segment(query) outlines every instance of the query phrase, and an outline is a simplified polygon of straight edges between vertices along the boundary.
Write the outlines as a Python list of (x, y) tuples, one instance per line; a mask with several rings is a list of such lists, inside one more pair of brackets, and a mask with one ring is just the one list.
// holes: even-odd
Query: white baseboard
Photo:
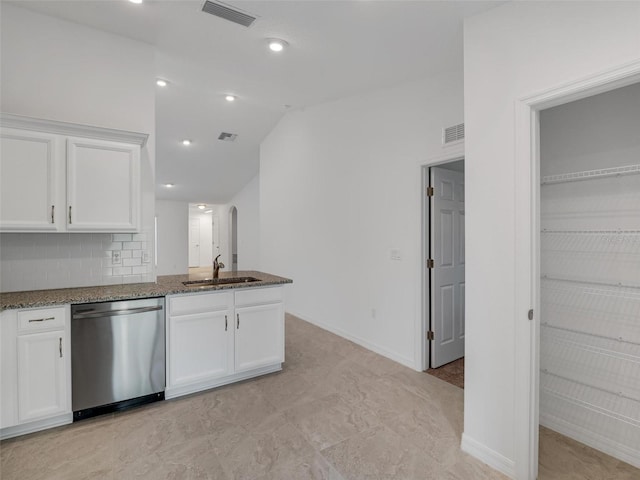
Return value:
[(489, 466), (511, 478), (515, 478), (515, 462), (498, 453), (472, 438), (464, 433), (462, 434), (461, 449)]
[(551, 415), (545, 415), (540, 413), (540, 425), (566, 436), (586, 445), (603, 452), (611, 456), (640, 469), (640, 450), (619, 443), (596, 432), (594, 432)]
[(43, 430), (55, 427), (73, 423), (73, 416), (72, 412), (67, 414), (59, 415), (45, 420), (35, 421), (10, 427), (5, 427), (0, 430), (0, 439), (2, 440)]
[(344, 338), (353, 342), (365, 348), (414, 370), (416, 370), (414, 360), (402, 356), (383, 347), (351, 334), (342, 329), (334, 327), (307, 317), (304, 315), (291, 311), (286, 312), (305, 321)]
[(275, 372), (282, 370), (282, 363), (267, 366), (211, 380), (197, 382), (179, 386), (169, 387), (165, 388), (165, 399), (170, 399), (206, 390), (224, 385)]

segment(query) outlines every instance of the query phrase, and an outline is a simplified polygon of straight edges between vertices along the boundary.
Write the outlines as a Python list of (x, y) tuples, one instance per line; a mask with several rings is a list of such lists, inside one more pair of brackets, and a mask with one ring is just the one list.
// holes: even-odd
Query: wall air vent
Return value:
[(442, 139), (443, 145), (447, 145), (464, 140), (465, 132), (464, 123), (462, 123), (457, 125), (451, 126), (443, 129), (443, 134)]
[(257, 17), (248, 14), (231, 7), (218, 2), (213, 2), (208, 0), (203, 4), (202, 11), (246, 27), (250, 27)]
[(233, 142), (237, 138), (237, 134), (228, 133), (226, 132), (221, 132), (218, 138), (219, 140)]

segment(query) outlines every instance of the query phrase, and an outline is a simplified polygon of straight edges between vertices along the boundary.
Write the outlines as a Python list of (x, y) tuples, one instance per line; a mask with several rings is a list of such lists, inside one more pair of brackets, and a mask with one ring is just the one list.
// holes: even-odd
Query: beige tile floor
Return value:
[[(154, 404), (125, 412), (94, 418), (68, 426), (0, 442), (0, 476), (3, 480), (146, 479), (214, 479), (289, 480), (442, 479), (446, 480), (501, 479), (505, 477), (459, 450), (463, 413), (463, 390), (433, 377), (408, 369), (289, 315), (286, 324), (286, 362), (283, 372), (179, 399)], [(564, 443), (564, 437), (549, 433), (541, 436), (550, 448), (540, 447), (543, 478), (640, 478), (626, 475), (638, 472), (605, 456), (596, 456), (584, 447)], [(569, 457), (571, 466), (557, 459), (557, 451)], [(621, 476), (596, 476), (604, 472), (613, 472)]]

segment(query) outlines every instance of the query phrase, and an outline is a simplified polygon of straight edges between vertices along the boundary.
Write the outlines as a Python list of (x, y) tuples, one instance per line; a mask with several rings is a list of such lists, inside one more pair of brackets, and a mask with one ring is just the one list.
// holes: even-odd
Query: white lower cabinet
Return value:
[(67, 409), (67, 380), (64, 353), (63, 346), (64, 330), (24, 335), (19, 335), (17, 339), (18, 365), (18, 419), (20, 423), (64, 413)]
[(243, 307), (236, 307), (235, 354), (234, 362), (235, 372), (241, 372), (283, 362), (284, 326), (283, 320), (284, 316), (283, 303), (272, 304)]
[(167, 327), (167, 387), (165, 393), (167, 399), (234, 382), (255, 376), (280, 370), (284, 357), (284, 308), (282, 298), (282, 287), (266, 287), (238, 292), (214, 292), (168, 296)]
[(70, 361), (68, 307), (4, 311), (0, 320), (1, 369), (0, 426), (2, 439), (72, 422), (70, 386)]
[[(168, 387), (173, 388), (200, 384), (226, 376), (232, 372), (232, 363), (231, 350), (233, 338), (229, 323), (232, 312), (227, 306), (220, 310), (196, 313), (178, 314), (170, 314), (167, 329), (168, 348), (167, 377)], [(170, 305), (176, 302), (178, 298), (171, 298)], [(181, 300), (190, 297), (180, 297)]]

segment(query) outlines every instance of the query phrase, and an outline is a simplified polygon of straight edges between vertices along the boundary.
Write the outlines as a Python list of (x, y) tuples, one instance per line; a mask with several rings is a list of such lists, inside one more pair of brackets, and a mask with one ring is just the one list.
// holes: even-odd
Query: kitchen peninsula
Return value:
[[(256, 271), (220, 272), (220, 278), (211, 280), (206, 274), (159, 276), (156, 283), (130, 284), (4, 293), (0, 294), (0, 383), (0, 438), (7, 438), (69, 423), (80, 417), (76, 403), (76, 373), (87, 365), (106, 363), (115, 373), (108, 378), (129, 377), (140, 370), (144, 379), (161, 374), (160, 391), (154, 390), (157, 400), (173, 398), (281, 370), (284, 357), (284, 285), (293, 282), (289, 279)], [(106, 348), (92, 349), (90, 360), (77, 364), (79, 342), (99, 335), (106, 336)], [(150, 311), (157, 316), (160, 327), (148, 335), (140, 334), (143, 319), (137, 320), (133, 311)], [(110, 303), (121, 309), (114, 317), (99, 317), (93, 307)], [(76, 327), (84, 327), (91, 321), (96, 323), (95, 333), (84, 337), (74, 334)], [(123, 401), (98, 406), (117, 410), (136, 399), (131, 394)], [(160, 306), (134, 308), (133, 303), (156, 298)], [(140, 369), (140, 361), (146, 350), (152, 360), (144, 364), (147, 369)], [(152, 352), (145, 341), (154, 336), (157, 345)], [(94, 390), (125, 390), (124, 386), (103, 388), (99, 384)], [(120, 359), (129, 357), (139, 362), (130, 366)], [(138, 339), (133, 343), (134, 332)]]

